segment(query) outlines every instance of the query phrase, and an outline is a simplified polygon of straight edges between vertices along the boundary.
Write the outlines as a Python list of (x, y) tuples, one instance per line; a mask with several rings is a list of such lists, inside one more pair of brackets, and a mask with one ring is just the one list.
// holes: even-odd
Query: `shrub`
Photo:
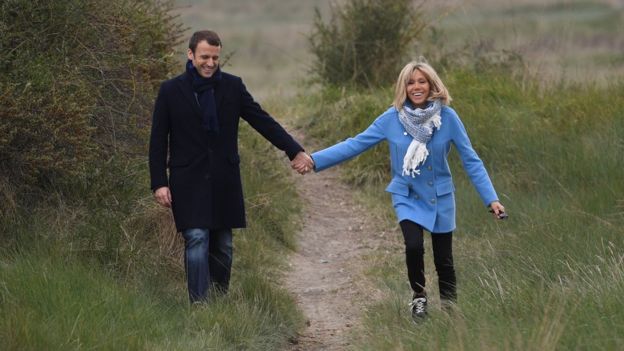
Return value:
[(323, 83), (332, 85), (351, 84), (362, 86), (375, 86), (389, 84), (395, 81), (397, 75), (412, 45), (426, 26), (417, 7), (409, 0), (350, 0), (342, 6), (333, 7), (330, 22), (325, 23), (317, 9), (312, 34), (308, 37), (311, 51), (314, 56), (313, 69)]
[(0, 5), (0, 163), (0, 177), (18, 188), (26, 187), (30, 189), (44, 188), (51, 183), (75, 182), (103, 165), (101, 161), (116, 157), (124, 158), (145, 153), (145, 127), (149, 124), (154, 92), (158, 83), (168, 76), (173, 59), (171, 54), (181, 30), (168, 13), (170, 5), (157, 0), (123, 1), (75, 0), (59, 1), (37, 0), (7, 0)]

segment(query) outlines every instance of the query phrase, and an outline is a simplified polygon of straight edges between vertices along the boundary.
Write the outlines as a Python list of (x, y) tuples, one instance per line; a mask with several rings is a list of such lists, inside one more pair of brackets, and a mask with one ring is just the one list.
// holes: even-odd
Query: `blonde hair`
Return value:
[(408, 82), (413, 74), (416, 70), (420, 71), (425, 77), (429, 83), (430, 87), (430, 91), (427, 100), (430, 101), (439, 98), (444, 105), (449, 105), (452, 99), (447, 89), (432, 66), (427, 63), (422, 58), (417, 61), (413, 61), (407, 64), (400, 72), (395, 88), (395, 97), (392, 105), (398, 110), (402, 109), (403, 105), (407, 98), (406, 89)]

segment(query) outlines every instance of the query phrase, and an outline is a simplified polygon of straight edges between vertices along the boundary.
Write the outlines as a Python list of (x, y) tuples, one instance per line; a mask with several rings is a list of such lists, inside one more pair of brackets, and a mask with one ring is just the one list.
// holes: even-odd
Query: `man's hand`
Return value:
[(295, 170), (300, 174), (305, 174), (311, 171), (314, 167), (314, 162), (310, 155), (302, 151), (301, 150), (291, 162), (291, 167)]
[(154, 195), (156, 201), (161, 205), (165, 207), (171, 207), (171, 201), (172, 203), (171, 195), (169, 187), (164, 186), (166, 187), (161, 187), (155, 190)]

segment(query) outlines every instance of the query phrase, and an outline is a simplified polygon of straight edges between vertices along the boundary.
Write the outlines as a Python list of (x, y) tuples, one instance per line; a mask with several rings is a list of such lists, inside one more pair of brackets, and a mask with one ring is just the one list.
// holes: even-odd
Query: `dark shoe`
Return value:
[(423, 320), (427, 315), (427, 298), (425, 297), (415, 297), (409, 305), (411, 311), (412, 319), (416, 322)]

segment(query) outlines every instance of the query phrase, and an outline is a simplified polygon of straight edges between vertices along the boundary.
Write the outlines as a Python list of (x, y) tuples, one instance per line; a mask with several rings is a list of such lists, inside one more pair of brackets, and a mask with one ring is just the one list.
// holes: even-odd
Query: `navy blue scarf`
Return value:
[(205, 78), (199, 75), (191, 60), (188, 60), (186, 66), (186, 71), (193, 78), (192, 83), (192, 88), (197, 97), (202, 115), (202, 126), (205, 131), (218, 132), (219, 128), (215, 97), (214, 94), (214, 88), (222, 78), (222, 74), (219, 67), (210, 78)]

